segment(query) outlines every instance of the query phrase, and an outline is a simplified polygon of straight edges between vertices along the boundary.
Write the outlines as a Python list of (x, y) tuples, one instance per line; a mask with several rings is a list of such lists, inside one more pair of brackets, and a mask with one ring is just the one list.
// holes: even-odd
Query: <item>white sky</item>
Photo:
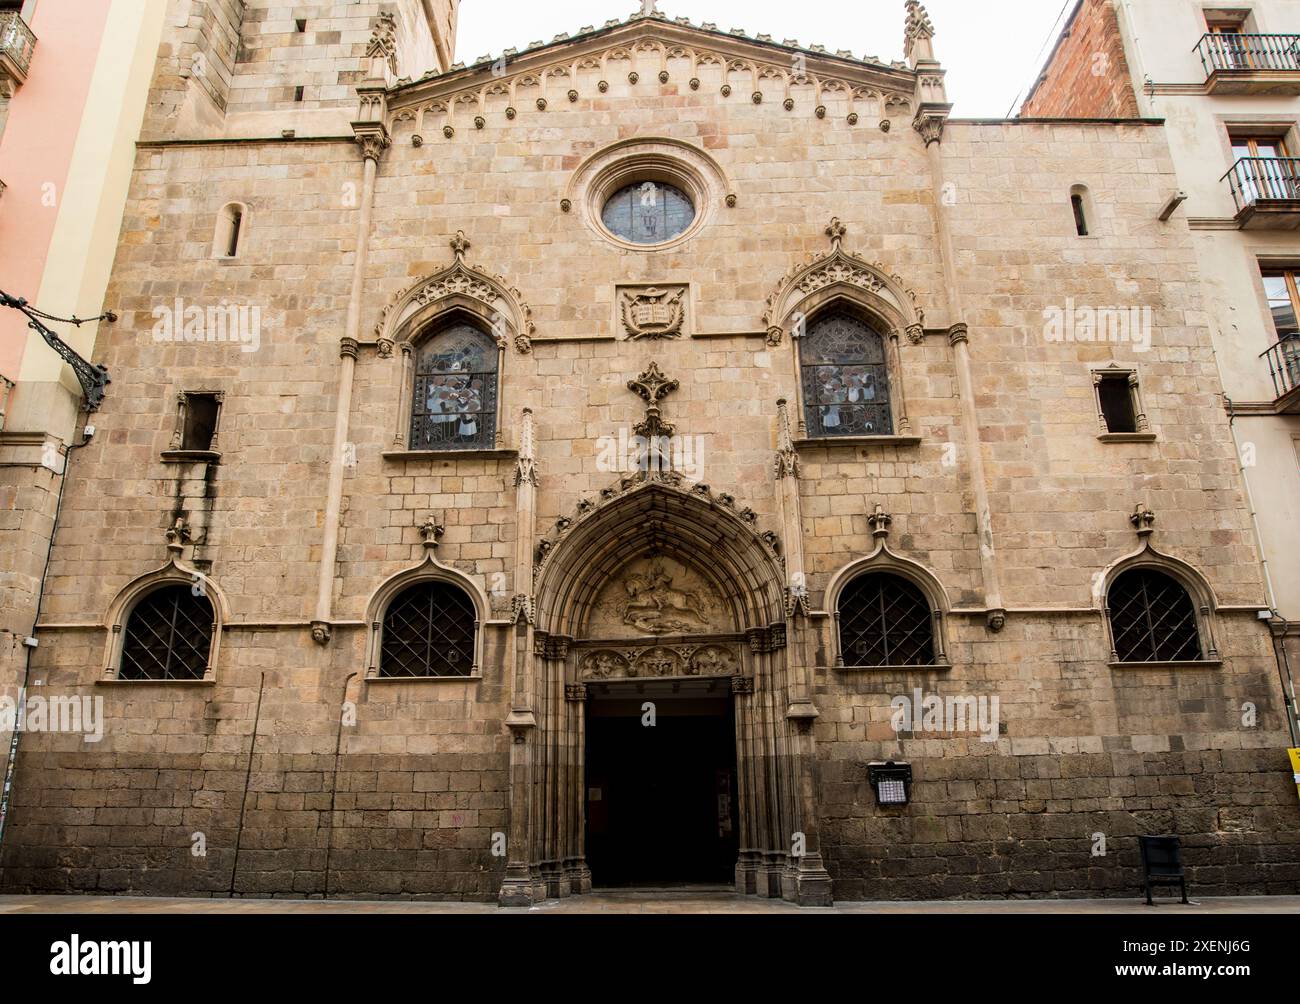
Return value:
[[(928, 0), (926, 5), (936, 29), (935, 51), (947, 72), (948, 93), (957, 117), (1002, 117), (1032, 81), (1075, 0)], [(904, 0), (660, 0), (658, 9), (668, 17), (689, 17), (693, 23), (715, 22), (719, 29), (744, 28), (747, 35), (768, 34), (776, 41), (796, 38), (803, 47), (817, 42), (832, 52), (841, 49), (890, 61), (903, 59)], [(498, 55), (506, 48), (523, 49), (536, 40), (548, 41), (563, 31), (573, 35), (584, 25), (599, 27), (612, 18), (624, 19), (640, 7), (638, 0), (461, 0), (456, 60), (468, 63), (485, 54)]]

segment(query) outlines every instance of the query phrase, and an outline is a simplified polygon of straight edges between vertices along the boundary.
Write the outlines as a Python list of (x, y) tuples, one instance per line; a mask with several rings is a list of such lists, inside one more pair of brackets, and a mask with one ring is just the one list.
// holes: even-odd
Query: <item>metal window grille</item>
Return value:
[(1184, 587), (1168, 575), (1153, 569), (1133, 569), (1120, 575), (1109, 589), (1108, 602), (1114, 649), (1120, 662), (1155, 662), (1196, 660), (1202, 657), (1194, 604)]
[(851, 314), (835, 313), (812, 322), (800, 342), (800, 356), (806, 423), (809, 435), (814, 437), (892, 435), (889, 382), (884, 341), (880, 334)]
[(210, 601), (202, 595), (195, 595), (190, 585), (174, 585), (153, 591), (138, 602), (127, 620), (119, 678), (126, 680), (196, 680), (204, 678), (208, 665), (214, 627), (214, 612)]
[(384, 620), (379, 675), (384, 677), (469, 676), (473, 671), (476, 618), (474, 606), (464, 591), (448, 583), (429, 581), (411, 586), (399, 594), (388, 607)]
[(416, 358), (411, 423), (410, 450), (486, 449), (494, 446), (497, 397), (497, 345), (493, 339), (470, 324), (457, 324), (434, 336), (421, 347)]
[(919, 588), (901, 576), (885, 573), (873, 573), (860, 576), (847, 585), (840, 599), (838, 611), (842, 661), (849, 666), (887, 666), (930, 665), (934, 663), (933, 623), (929, 603)]

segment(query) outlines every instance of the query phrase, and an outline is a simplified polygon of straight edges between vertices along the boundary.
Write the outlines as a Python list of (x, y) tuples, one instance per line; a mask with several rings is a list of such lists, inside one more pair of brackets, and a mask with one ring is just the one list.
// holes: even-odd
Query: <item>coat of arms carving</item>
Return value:
[(620, 313), (625, 332), (628, 340), (675, 338), (682, 336), (685, 319), (685, 286), (665, 288), (653, 287), (637, 289), (621, 289), (619, 295)]

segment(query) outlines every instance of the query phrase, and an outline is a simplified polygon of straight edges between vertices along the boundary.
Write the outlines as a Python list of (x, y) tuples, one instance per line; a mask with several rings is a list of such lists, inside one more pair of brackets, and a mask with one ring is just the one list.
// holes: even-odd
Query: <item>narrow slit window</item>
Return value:
[(242, 224), (242, 211), (237, 207), (231, 207), (231, 223), (226, 252), (227, 257), (237, 257)]
[(218, 217), (213, 249), (213, 257), (226, 258), (237, 258), (240, 249), (245, 218), (244, 207), (238, 203), (231, 203), (223, 207)]
[(300, 85), (295, 88), (294, 97), (294, 102), (302, 102), (304, 99), (304, 91), (305, 89), (303, 85)]
[(297, 33), (306, 33), (307, 22), (306, 19), (297, 19), (295, 23)]
[(1089, 235), (1086, 211), (1082, 194), (1076, 193), (1071, 196), (1071, 201), (1076, 229), (1078, 236), (1087, 236)]

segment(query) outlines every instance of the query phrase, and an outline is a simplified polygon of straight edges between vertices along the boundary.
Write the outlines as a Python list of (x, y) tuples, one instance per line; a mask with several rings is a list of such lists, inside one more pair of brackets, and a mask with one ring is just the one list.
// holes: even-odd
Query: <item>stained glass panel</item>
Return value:
[(494, 340), (470, 324), (458, 324), (443, 331), (426, 342), (416, 353), (411, 425), (410, 449), (488, 449), (495, 443), (498, 348)]
[(608, 200), (601, 215), (604, 226), (613, 234), (625, 240), (639, 244), (655, 244), (669, 240), (685, 231), (695, 219), (695, 209), (689, 197), (679, 189), (670, 185), (648, 181), (626, 186)]
[(849, 314), (835, 313), (813, 321), (799, 344), (807, 429), (810, 437), (892, 435), (888, 376), (883, 338), (866, 324)]

